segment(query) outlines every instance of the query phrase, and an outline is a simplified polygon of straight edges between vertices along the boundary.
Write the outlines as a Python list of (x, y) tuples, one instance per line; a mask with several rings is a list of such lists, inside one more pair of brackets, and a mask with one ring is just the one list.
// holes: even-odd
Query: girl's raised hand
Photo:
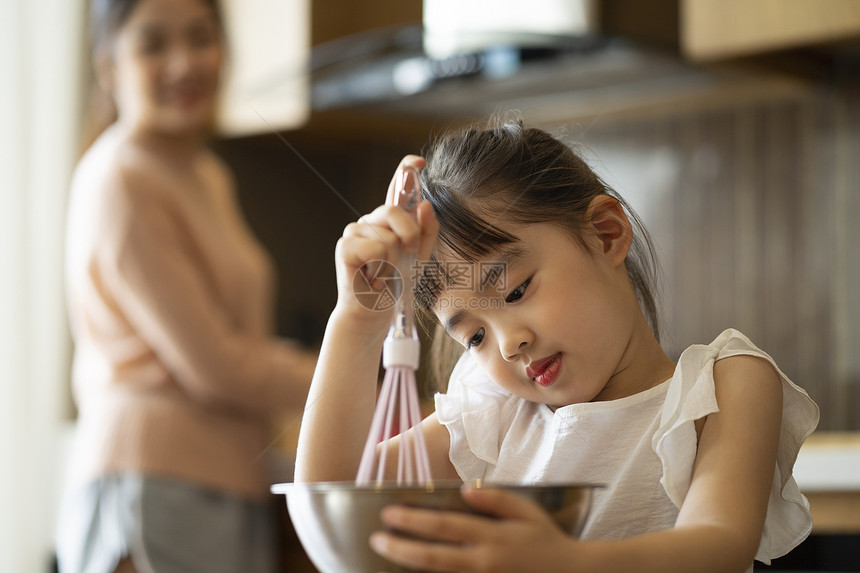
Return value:
[(375, 532), (371, 537), (371, 545), (375, 551), (391, 561), (416, 570), (447, 572), (461, 571), (478, 572), (554, 572), (571, 567), (570, 556), (576, 541), (560, 529), (543, 509), (533, 502), (513, 493), (498, 489), (473, 488), (464, 486), (463, 495), (466, 502), (475, 509), (499, 519), (461, 513), (393, 506), (383, 509), (382, 521), (388, 528), (423, 539), (406, 538), (390, 532)]
[[(390, 278), (402, 252), (414, 254), (420, 260), (428, 260), (438, 233), (438, 225), (429, 202), (421, 202), (414, 217), (402, 209), (391, 205), (394, 192), (395, 174), (388, 188), (386, 204), (346, 226), (335, 250), (338, 291), (338, 312), (381, 326), (389, 324), (392, 306), (383, 304), (375, 304), (374, 294), (383, 293), (387, 285), (386, 280)], [(425, 163), (423, 158), (411, 154), (401, 161), (398, 170), (409, 165), (420, 170)], [(406, 276), (404, 280), (409, 281), (412, 277)]]

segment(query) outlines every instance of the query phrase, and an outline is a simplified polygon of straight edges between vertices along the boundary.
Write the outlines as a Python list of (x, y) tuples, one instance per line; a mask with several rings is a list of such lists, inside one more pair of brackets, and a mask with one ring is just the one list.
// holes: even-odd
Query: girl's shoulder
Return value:
[[(734, 329), (727, 329), (708, 344), (690, 346), (680, 356), (660, 413), (658, 427), (651, 439), (652, 448), (661, 462), (663, 474), (661, 482), (669, 498), (680, 507), (691, 484), (692, 471), (698, 448), (697, 422), (720, 410), (716, 396), (716, 386), (732, 379), (740, 380), (756, 394), (755, 384), (770, 384), (778, 377), (782, 392), (782, 413), (776, 470), (768, 507), (768, 520), (757, 560), (768, 559), (785, 553), (809, 533), (811, 522), (807, 501), (800, 491), (792, 476), (793, 467), (801, 446), (818, 424), (819, 409), (805, 391), (788, 378), (769, 354), (759, 348), (744, 334)], [(736, 357), (753, 357), (759, 360), (743, 360)], [(769, 524), (783, 523), (773, 530)]]
[[(678, 359), (670, 390), (676, 393), (686, 393), (701, 383), (709, 387), (713, 382), (713, 373), (717, 363), (721, 361), (720, 368), (727, 373), (741, 373), (745, 371), (755, 370), (766, 376), (770, 369), (790, 388), (806, 396), (806, 392), (789, 379), (770, 355), (755, 344), (744, 334), (732, 328), (723, 331), (711, 343), (691, 345), (683, 351)], [(734, 357), (757, 357), (758, 361), (740, 360), (742, 361), (727, 360)]]
[[(662, 407), (660, 428), (655, 442), (678, 426), (692, 420), (699, 420), (719, 410), (716, 399), (716, 385), (727, 379), (742, 377), (751, 384), (778, 378), (783, 390), (783, 409), (797, 416), (799, 423), (806, 428), (803, 439), (818, 423), (818, 408), (803, 388), (794, 383), (780, 368), (771, 356), (757, 346), (744, 334), (734, 329), (728, 329), (720, 333), (710, 344), (699, 344), (690, 346), (680, 355)], [(755, 358), (759, 360), (732, 360), (736, 357)]]

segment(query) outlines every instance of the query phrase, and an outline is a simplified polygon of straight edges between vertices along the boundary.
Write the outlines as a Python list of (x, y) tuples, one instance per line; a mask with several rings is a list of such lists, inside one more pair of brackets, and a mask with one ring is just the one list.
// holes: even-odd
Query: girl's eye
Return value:
[(505, 302), (508, 303), (514, 303), (520, 300), (524, 295), (526, 290), (529, 285), (531, 278), (527, 280), (515, 289), (506, 297)]
[(478, 346), (482, 341), (484, 337), (485, 330), (482, 328), (467, 341), (466, 348), (467, 350), (471, 350), (474, 347)]

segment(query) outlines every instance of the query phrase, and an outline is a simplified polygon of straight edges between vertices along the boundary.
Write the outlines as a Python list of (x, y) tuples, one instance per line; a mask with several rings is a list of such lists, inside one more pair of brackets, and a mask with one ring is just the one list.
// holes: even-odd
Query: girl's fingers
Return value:
[(477, 488), (472, 486), (464, 485), (461, 491), (464, 500), (469, 506), (482, 513), (505, 519), (532, 521), (544, 521), (550, 519), (549, 515), (535, 502), (515, 493), (498, 488)]
[(468, 505), (484, 515), (479, 515), (462, 512), (415, 508), (395, 505), (384, 508), (381, 514), (381, 520), (388, 527), (424, 538), (439, 541), (472, 544), (492, 538), (491, 530), (493, 525), (498, 525), (507, 520), (514, 522), (541, 522), (552, 523), (552, 519), (547, 512), (536, 503), (524, 497), (502, 489), (490, 488), (476, 488), (464, 485), (462, 495)]
[(485, 515), (398, 506), (386, 507), (381, 514), (382, 523), (391, 531), (374, 533), (371, 537), (371, 545), (375, 551), (396, 563), (422, 571), (548, 571), (555, 570), (560, 552), (559, 548), (569, 542), (569, 538), (555, 525), (550, 516), (537, 504), (512, 492), (494, 488), (464, 488), (462, 494), (468, 504)]
[(469, 543), (480, 541), (486, 537), (482, 532), (488, 529), (488, 523), (501, 523), (497, 518), (515, 521), (544, 521), (551, 520), (550, 516), (535, 502), (517, 494), (497, 488), (477, 488), (464, 485), (462, 489), (463, 500), (470, 506), (483, 515), (479, 515), (463, 512), (425, 509), (395, 505), (384, 508), (381, 514), (382, 522), (389, 527), (439, 541), (453, 541)]
[(344, 262), (348, 268), (355, 269), (361, 269), (365, 276), (369, 278), (378, 274), (369, 264), (375, 262), (377, 266), (388, 259), (388, 253), (385, 245), (377, 241), (367, 239), (360, 237), (350, 237), (341, 240), (341, 255)]
[(373, 550), (385, 558), (406, 568), (423, 571), (450, 572), (465, 571), (470, 569), (469, 549), (453, 545), (431, 544), (420, 541), (411, 540), (386, 532), (374, 532), (370, 537), (369, 542)]
[(421, 238), (422, 230), (415, 218), (401, 208), (384, 205), (379, 207), (369, 214), (362, 217), (359, 224), (364, 223), (369, 224), (375, 228), (381, 227), (390, 229), (397, 237), (407, 252), (416, 252)]
[(378, 274), (384, 271), (391, 271), (394, 266), (403, 274), (414, 270), (400, 268), (405, 262), (400, 256), (404, 252), (416, 255), (419, 261), (429, 260), (438, 234), (438, 224), (430, 204), (422, 201), (415, 213), (407, 213), (404, 209), (391, 205), (399, 174), (405, 166), (421, 169), (426, 165), (423, 158), (414, 155), (403, 158), (388, 189), (388, 202), (346, 227), (336, 249), (339, 281), (343, 294), (353, 289), (357, 277), (373, 289), (384, 288), (387, 283)]
[(391, 230), (381, 226), (351, 223), (344, 231), (341, 241), (341, 256), (346, 264), (353, 267), (358, 267), (371, 260), (381, 260), (393, 262), (398, 248), (399, 238)]
[(425, 539), (438, 542), (473, 543), (483, 539), (489, 521), (496, 521), (489, 518), (464, 512), (446, 511), (431, 509), (424, 509), (394, 505), (383, 509), (380, 516), (382, 521), (387, 527)]

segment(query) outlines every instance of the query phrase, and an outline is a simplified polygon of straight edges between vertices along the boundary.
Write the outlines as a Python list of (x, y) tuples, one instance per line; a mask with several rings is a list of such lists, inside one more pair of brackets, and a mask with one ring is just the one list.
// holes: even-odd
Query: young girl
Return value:
[[(486, 129), (471, 128), (442, 137), (425, 160), (411, 155), (401, 163), (423, 169), (424, 199), (416, 220), (399, 208), (384, 206), (348, 225), (336, 249), (339, 299), (330, 319), (301, 430), (296, 481), (353, 480), (373, 411), (379, 353), (391, 316), (365, 308), (353, 295), (353, 278), (377, 260), (396, 261), (400, 251), (412, 252), (448, 272), (422, 273), (416, 299), (430, 311), (444, 331), (465, 350), (450, 378), (446, 394), (436, 395), (436, 412), (422, 421), (434, 478), (510, 483), (601, 482), (581, 539), (567, 537), (539, 507), (508, 492), (464, 486), (463, 496), (470, 505), (499, 519), (402, 507), (385, 508), (382, 521), (392, 529), (424, 539), (376, 531), (369, 540), (375, 551), (402, 565), (426, 571), (751, 571), (753, 558), (766, 562), (789, 551), (811, 532), (809, 506), (790, 475), (799, 447), (818, 422), (818, 407), (741, 333), (727, 329), (710, 344), (690, 346), (674, 365), (659, 345), (652, 282), (654, 271), (647, 236), (622, 202), (571, 149), (542, 131), (509, 123)], [(480, 271), (491, 267), (504, 269), (502, 276)], [(396, 451), (397, 438), (382, 445)]]

